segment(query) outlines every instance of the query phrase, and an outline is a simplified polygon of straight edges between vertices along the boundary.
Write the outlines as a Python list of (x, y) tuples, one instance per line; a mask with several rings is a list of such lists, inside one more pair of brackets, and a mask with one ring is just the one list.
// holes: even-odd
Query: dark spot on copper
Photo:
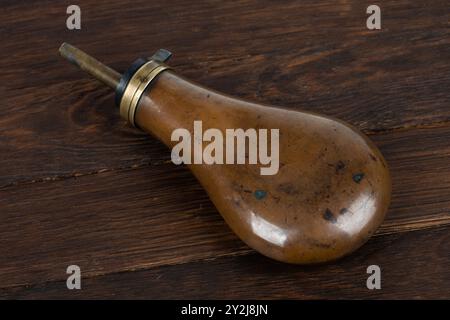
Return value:
[(320, 248), (327, 249), (332, 247), (332, 244), (330, 243), (321, 242), (314, 239), (307, 239), (306, 241), (312, 246)]
[(254, 193), (254, 195), (257, 200), (261, 200), (266, 197), (267, 193), (266, 191), (262, 190), (256, 190)]
[(357, 183), (360, 183), (361, 181), (364, 177), (364, 173), (356, 173), (358, 174), (354, 174), (353, 177), (353, 181)]
[(377, 159), (373, 154), (369, 154), (370, 158), (374, 161), (377, 161)]
[(294, 186), (292, 183), (282, 183), (277, 186), (277, 190), (286, 194), (290, 195), (294, 195), (299, 193), (299, 192)]
[(278, 203), (279, 203), (281, 199), (280, 197), (275, 196), (272, 194), (270, 194), (277, 204)]
[(341, 171), (345, 169), (345, 164), (341, 161), (340, 161), (336, 164), (335, 169), (336, 174), (340, 173)]
[(346, 208), (342, 208), (339, 213), (342, 215), (347, 213), (348, 211), (348, 209)]
[(330, 209), (327, 208), (324, 213), (323, 216), (324, 219), (332, 223), (336, 223), (337, 221), (337, 220), (334, 216)]

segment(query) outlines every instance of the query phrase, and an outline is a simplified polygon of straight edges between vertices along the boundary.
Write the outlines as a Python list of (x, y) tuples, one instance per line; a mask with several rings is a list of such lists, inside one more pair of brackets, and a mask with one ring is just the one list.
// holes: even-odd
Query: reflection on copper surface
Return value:
[(362, 193), (353, 202), (348, 208), (348, 214), (339, 217), (336, 225), (340, 229), (350, 235), (360, 232), (363, 226), (367, 225), (374, 214), (372, 213), (376, 211), (375, 203), (375, 199), (372, 194), (368, 193)]
[(251, 226), (252, 230), (256, 235), (265, 240), (271, 243), (279, 246), (283, 246), (287, 238), (286, 232), (281, 228), (269, 222), (260, 216), (256, 215), (253, 211), (250, 215), (251, 222)]

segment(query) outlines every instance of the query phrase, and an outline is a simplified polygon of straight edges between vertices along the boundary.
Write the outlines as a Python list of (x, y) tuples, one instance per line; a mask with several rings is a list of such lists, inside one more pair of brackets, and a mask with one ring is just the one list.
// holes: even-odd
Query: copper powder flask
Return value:
[(385, 160), (374, 144), (356, 128), (340, 120), (308, 112), (301, 112), (244, 101), (203, 87), (179, 76), (164, 63), (171, 54), (165, 50), (160, 50), (150, 58), (137, 60), (128, 71), (121, 75), (73, 46), (65, 43), (59, 48), (62, 56), (116, 90), (116, 99), (122, 117), (131, 124), (149, 133), (172, 149), (176, 143), (170, 138), (174, 129), (185, 128), (192, 131), (194, 121), (202, 120), (203, 128), (216, 128), (224, 132), (229, 128), (279, 128), (279, 169), (276, 175), (260, 175), (259, 166), (252, 164), (237, 165), (221, 164), (189, 164), (189, 168), (207, 192), (213, 203), (232, 230), (250, 247), (271, 258), (288, 263), (305, 264), (319, 263), (334, 260), (350, 253), (366, 242), (383, 221), (390, 202), (391, 192), (390, 174)]

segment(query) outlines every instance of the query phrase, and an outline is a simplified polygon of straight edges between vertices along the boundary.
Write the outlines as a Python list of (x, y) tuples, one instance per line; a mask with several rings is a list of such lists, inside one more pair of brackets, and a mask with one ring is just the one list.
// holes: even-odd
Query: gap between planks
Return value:
[[(177, 266), (181, 266), (186, 264), (213, 261), (223, 258), (244, 256), (261, 255), (253, 249), (247, 247), (234, 252), (216, 254), (218, 255), (212, 257), (210, 256), (202, 258), (169, 261), (164, 263), (148, 264), (140, 264), (133, 267), (111, 272), (91, 272), (83, 274), (83, 280), (92, 279), (104, 276), (118, 275), (133, 272), (148, 271), (162, 267)], [(38, 282), (0, 286), (0, 296), (2, 290), (5, 290), (17, 288), (26, 288), (30, 290), (36, 287), (54, 283), (63, 283), (67, 281), (64, 279), (56, 279)], [(432, 228), (438, 230), (447, 228), (449, 225), (434, 225), (431, 223), (421, 228), (410, 228), (398, 229), (395, 234), (408, 233), (412, 233)], [(382, 227), (372, 236), (377, 238), (383, 236), (389, 235), (394, 233), (387, 230), (382, 230), (385, 228)], [(367, 243), (363, 245), (363, 247), (368, 244)], [(344, 259), (345, 257), (338, 260)], [(450, 220), (448, 222), (450, 225)], [(352, 253), (351, 255), (356, 253)]]
[[(129, 170), (139, 169), (147, 167), (171, 163), (171, 160), (167, 158), (157, 159), (144, 163), (139, 163), (128, 166), (121, 166), (113, 168), (104, 168), (92, 171), (82, 172), (77, 172), (65, 175), (59, 175), (27, 180), (20, 180), (8, 183), (0, 187), (0, 191), (11, 187), (15, 187), (23, 185), (27, 185), (35, 183), (44, 183), (58, 181), (75, 178), (89, 176), (95, 176), (95, 175), (107, 172), (119, 172)], [(369, 136), (376, 136), (380, 135), (414, 130), (427, 129), (436, 129), (450, 127), (450, 121), (443, 121), (441, 122), (436, 122), (427, 124), (423, 124), (415, 126), (403, 126), (377, 130), (362, 130), (363, 133)]]

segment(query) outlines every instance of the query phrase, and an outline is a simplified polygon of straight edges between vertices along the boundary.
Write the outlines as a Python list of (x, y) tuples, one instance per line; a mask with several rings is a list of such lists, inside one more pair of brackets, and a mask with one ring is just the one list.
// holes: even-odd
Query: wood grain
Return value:
[(0, 58), (0, 80), (2, 84), (0, 120), (0, 187), (25, 181), (54, 179), (157, 162), (166, 158), (160, 144), (137, 131), (127, 128), (113, 105), (112, 93), (59, 57), (56, 50), (63, 41), (71, 42), (122, 72), (138, 57), (147, 56), (162, 46), (176, 53), (171, 64), (180, 73), (203, 84), (224, 92), (260, 102), (281, 105), (294, 109), (314, 110), (346, 120), (367, 132), (421, 126), (440, 126), (450, 121), (450, 63), (450, 33), (447, 1), (382, 1), (378, 3), (383, 9), (383, 27), (381, 31), (367, 31), (365, 24), (367, 4), (359, 1), (286, 1), (274, 3), (269, 1), (243, 0), (226, 3), (222, 1), (194, 1), (187, 10), (185, 0), (165, 2), (137, 0), (132, 2), (83, 0), (76, 2), (82, 9), (82, 31), (70, 31), (65, 28), (66, 4), (49, 1), (3, 1), (1, 14), (2, 54)]
[[(151, 166), (51, 182), (33, 183), (7, 188), (1, 191), (2, 224), (0, 224), (0, 282), (2, 287), (24, 285), (40, 282), (65, 279), (65, 267), (71, 264), (81, 265), (86, 276), (140, 269), (170, 264), (178, 264), (226, 255), (244, 254), (251, 252), (227, 227), (196, 180), (187, 169), (168, 163), (163, 165)], [(418, 129), (376, 136), (376, 141), (380, 147), (391, 169), (393, 178), (393, 201), (386, 220), (379, 231), (378, 235), (446, 225), (450, 224), (450, 169), (448, 165), (450, 157), (450, 127), (438, 129)]]
[[(312, 267), (303, 267), (288, 265), (272, 261), (256, 254), (234, 257), (227, 257), (184, 265), (168, 266), (142, 271), (114, 274), (84, 279), (81, 290), (67, 290), (65, 281), (45, 283), (27, 288), (16, 288), (0, 289), (0, 297), (44, 299), (50, 298), (65, 299), (85, 298), (131, 299), (299, 299), (450, 299), (450, 277), (448, 266), (450, 262), (450, 228), (446, 228), (389, 235), (370, 240), (365, 249), (337, 263)], [(381, 268), (381, 290), (368, 290), (366, 286), (367, 275), (367, 266), (376, 264)], [(444, 288), (440, 292), (437, 288)]]

